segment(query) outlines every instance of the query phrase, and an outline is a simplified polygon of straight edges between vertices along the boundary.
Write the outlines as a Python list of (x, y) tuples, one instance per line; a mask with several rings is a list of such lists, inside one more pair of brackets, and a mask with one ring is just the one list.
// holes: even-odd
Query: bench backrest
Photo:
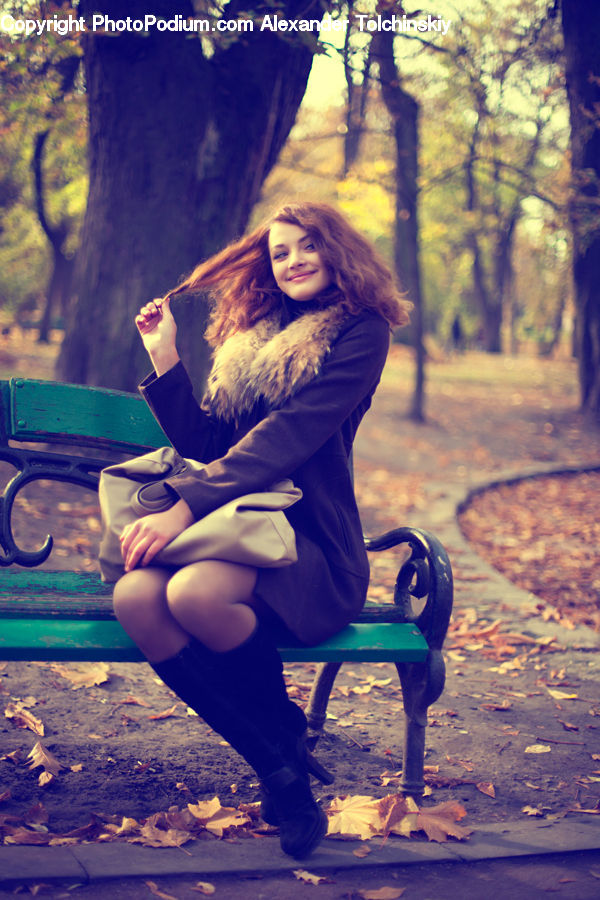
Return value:
[(102, 448), (114, 448), (135, 452), (166, 445), (168, 441), (143, 399), (135, 394), (109, 389), (20, 378), (0, 382), (0, 395), (2, 403), (2, 439), (30, 442), (57, 442), (69, 445)]

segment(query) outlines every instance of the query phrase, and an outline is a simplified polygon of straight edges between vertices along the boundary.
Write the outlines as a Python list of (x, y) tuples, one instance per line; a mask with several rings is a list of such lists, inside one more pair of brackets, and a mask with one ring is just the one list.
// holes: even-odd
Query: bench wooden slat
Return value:
[[(95, 660), (129, 662), (140, 661), (144, 657), (116, 620), (77, 620), (34, 619), (28, 617), (20, 619), (4, 619), (0, 636), (0, 659), (13, 660), (39, 660), (66, 661)], [(429, 652), (427, 643), (417, 628), (408, 624), (388, 623), (374, 624), (359, 623), (351, 625), (330, 639), (316, 646), (280, 646), (281, 657), (286, 661), (326, 662), (339, 660), (367, 662), (424, 662)]]
[(167, 439), (142, 398), (125, 392), (76, 385), (16, 378), (10, 380), (10, 438), (23, 441), (60, 441), (64, 443), (138, 451), (145, 448), (152, 448), (167, 445)]

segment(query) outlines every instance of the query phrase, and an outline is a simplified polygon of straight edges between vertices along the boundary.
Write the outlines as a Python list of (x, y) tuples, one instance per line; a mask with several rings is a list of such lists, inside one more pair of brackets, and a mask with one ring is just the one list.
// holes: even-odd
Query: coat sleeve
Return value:
[[(268, 488), (272, 483), (289, 476), (315, 453), (363, 403), (367, 406), (380, 378), (389, 347), (389, 326), (380, 316), (364, 314), (351, 320), (349, 326), (339, 335), (322, 367), (321, 372), (280, 407), (272, 411), (221, 457), (214, 459), (202, 472), (172, 478), (167, 482), (189, 505), (195, 518), (199, 519), (230, 500), (247, 493)], [(185, 426), (191, 427), (189, 416)]]
[(174, 367), (159, 377), (153, 373), (146, 377), (139, 387), (143, 396), (169, 440), (181, 456), (208, 463), (226, 452), (231, 431), (225, 424), (213, 418), (199, 405), (194, 397), (192, 383), (182, 363), (178, 362)]

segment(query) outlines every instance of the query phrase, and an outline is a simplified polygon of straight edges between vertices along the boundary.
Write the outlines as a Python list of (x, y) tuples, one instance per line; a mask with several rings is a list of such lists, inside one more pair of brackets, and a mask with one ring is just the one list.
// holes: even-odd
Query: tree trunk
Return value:
[(412, 327), (415, 352), (415, 382), (410, 417), (417, 421), (425, 421), (424, 401), (425, 397), (425, 362), (423, 301), (421, 287), (419, 251), (419, 236), (417, 191), (419, 138), (418, 129), (419, 107), (417, 101), (402, 88), (394, 57), (392, 32), (380, 31), (373, 38), (373, 55), (379, 66), (379, 75), (383, 99), (391, 118), (396, 149), (396, 180), (394, 252), (396, 269), (413, 304)]
[[(90, 126), (90, 188), (75, 272), (68, 325), (58, 365), (59, 375), (66, 380), (132, 390), (148, 365), (133, 323), (136, 312), (147, 299), (164, 294), (200, 261), (243, 232), (263, 181), (273, 165), (291, 127), (306, 86), (313, 54), (305, 43), (285, 41), (256, 25), (254, 30), (216, 48), (213, 56), (204, 56), (198, 35), (152, 30), (147, 35), (125, 32), (113, 36), (87, 32), (84, 47)], [(199, 385), (206, 371), (208, 352), (202, 338), (207, 313), (204, 302), (178, 299), (173, 310), (179, 325), (179, 348), (193, 380)], [(135, 19), (150, 13), (169, 20), (178, 15), (198, 18), (188, 0), (130, 0), (125, 13)], [(115, 19), (123, 18), (123, 5), (117, 0), (81, 0), (80, 14), (103, 13)], [(292, 19), (300, 7), (300, 0), (286, 0), (279, 14)], [(228, 4), (229, 15), (235, 19), (239, 7)]]
[(38, 335), (38, 342), (47, 343), (52, 325), (52, 317), (57, 306), (64, 313), (70, 289), (73, 269), (73, 260), (65, 255), (64, 246), (69, 235), (69, 229), (66, 219), (56, 225), (52, 225), (47, 217), (43, 169), (43, 157), (45, 145), (50, 132), (46, 129), (36, 135), (32, 164), (36, 210), (40, 224), (50, 243), (52, 250), (52, 270), (46, 292), (44, 309)]
[(562, 18), (566, 63), (566, 79), (570, 110), (573, 195), (570, 212), (573, 235), (573, 268), (577, 326), (576, 339), (582, 409), (600, 421), (600, 40), (600, 5), (582, 0), (562, 0)]

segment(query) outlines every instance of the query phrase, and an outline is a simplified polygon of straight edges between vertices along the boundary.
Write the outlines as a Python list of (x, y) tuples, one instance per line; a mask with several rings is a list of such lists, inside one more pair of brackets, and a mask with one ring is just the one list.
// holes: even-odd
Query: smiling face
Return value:
[(275, 221), (269, 232), (269, 251), (274, 278), (281, 291), (292, 299), (298, 301), (310, 301), (331, 284), (332, 278), (313, 240), (303, 227), (287, 222)]

